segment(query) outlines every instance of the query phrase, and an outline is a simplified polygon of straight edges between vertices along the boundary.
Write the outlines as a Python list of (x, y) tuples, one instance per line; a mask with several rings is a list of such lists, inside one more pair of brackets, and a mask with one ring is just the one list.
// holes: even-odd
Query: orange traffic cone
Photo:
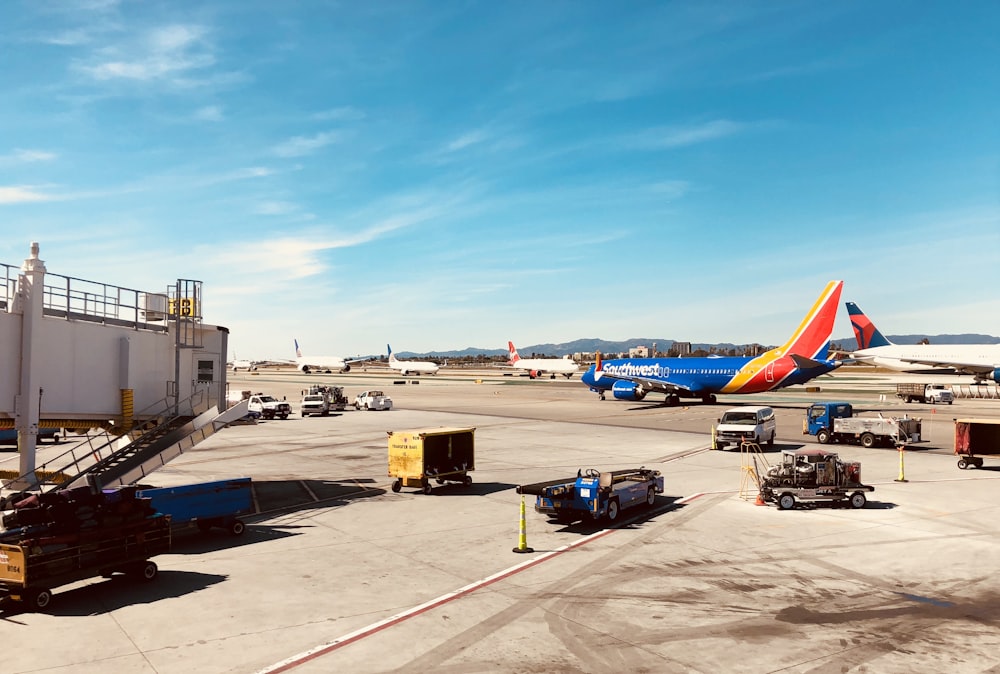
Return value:
[(766, 503), (762, 495), (762, 493), (758, 492), (758, 494), (756, 498), (755, 505), (760, 506), (764, 506), (767, 504)]

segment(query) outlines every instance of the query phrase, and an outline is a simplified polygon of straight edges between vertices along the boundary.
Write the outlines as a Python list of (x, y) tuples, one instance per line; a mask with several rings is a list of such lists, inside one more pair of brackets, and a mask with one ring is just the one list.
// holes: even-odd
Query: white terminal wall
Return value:
[[(38, 356), (35, 377), (42, 389), (40, 419), (89, 418), (107, 419), (122, 413), (121, 388), (133, 389), (135, 414), (161, 412), (175, 376), (175, 340), (172, 323), (170, 332), (156, 332), (75, 320), (43, 316), (33, 331), (33, 347)], [(219, 402), (225, 377), (225, 330), (209, 325), (198, 325), (200, 348), (181, 348), (179, 392), (182, 400), (190, 396), (196, 388), (205, 389), (213, 403)], [(0, 413), (15, 416), (15, 399), (19, 389), (21, 357), (21, 314), (0, 313)], [(198, 361), (211, 361), (211, 381), (198, 382)], [(207, 379), (210, 371), (201, 367), (202, 377)], [(123, 348), (122, 340), (127, 340), (127, 348)]]

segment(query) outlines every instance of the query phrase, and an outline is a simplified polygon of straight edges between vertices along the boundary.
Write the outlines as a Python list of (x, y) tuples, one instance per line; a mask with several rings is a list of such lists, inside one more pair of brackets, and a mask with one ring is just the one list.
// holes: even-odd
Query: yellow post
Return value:
[(526, 527), (525, 504), (524, 496), (522, 493), (520, 508), (519, 542), (517, 547), (513, 548), (513, 552), (518, 553), (531, 553), (535, 551), (527, 546), (526, 535)]
[(714, 424), (711, 427), (711, 444), (710, 449), (715, 451), (716, 447), (716, 428)]
[(904, 455), (905, 445), (899, 444), (897, 447), (899, 455), (899, 477), (894, 481), (899, 482), (908, 482), (904, 474)]

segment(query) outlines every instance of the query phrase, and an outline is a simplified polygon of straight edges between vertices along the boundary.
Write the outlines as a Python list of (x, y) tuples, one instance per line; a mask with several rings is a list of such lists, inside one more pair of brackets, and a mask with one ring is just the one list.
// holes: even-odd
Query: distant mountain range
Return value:
[[(657, 350), (663, 352), (668, 351), (676, 340), (661, 338), (637, 338), (620, 341), (611, 341), (594, 338), (592, 339), (580, 339), (569, 342), (556, 344), (551, 343), (519, 346), (518, 351), (524, 358), (533, 354), (549, 356), (563, 356), (578, 353), (591, 353), (599, 350), (603, 353), (614, 353), (625, 352), (636, 346), (651, 346), (655, 343)], [(886, 335), (889, 340), (898, 344), (916, 344), (925, 339), (932, 344), (1000, 344), (1000, 337), (980, 334), (946, 334), (944, 335)], [(403, 352), (397, 355), (401, 358), (451, 358), (483, 356), (507, 356), (507, 349), (488, 349), (472, 347), (460, 350), (424, 352), (426, 353)], [(719, 343), (692, 343), (692, 350), (721, 351), (744, 348), (745, 344)], [(832, 341), (844, 350), (852, 350), (856, 348), (856, 339), (851, 336)], [(778, 345), (764, 345), (770, 347)]]

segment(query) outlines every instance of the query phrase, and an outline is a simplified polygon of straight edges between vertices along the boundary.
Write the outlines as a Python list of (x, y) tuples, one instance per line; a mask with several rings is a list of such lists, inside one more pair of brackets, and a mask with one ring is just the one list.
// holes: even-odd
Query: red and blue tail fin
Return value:
[(829, 353), (830, 343), (843, 286), (843, 281), (830, 281), (789, 340), (780, 348), (784, 355), (795, 354), (816, 360), (827, 360)]
[(854, 302), (846, 302), (845, 304), (849, 314), (853, 331), (857, 340), (858, 349), (866, 349), (874, 347), (888, 346), (892, 344), (874, 325), (871, 321), (860, 309)]

